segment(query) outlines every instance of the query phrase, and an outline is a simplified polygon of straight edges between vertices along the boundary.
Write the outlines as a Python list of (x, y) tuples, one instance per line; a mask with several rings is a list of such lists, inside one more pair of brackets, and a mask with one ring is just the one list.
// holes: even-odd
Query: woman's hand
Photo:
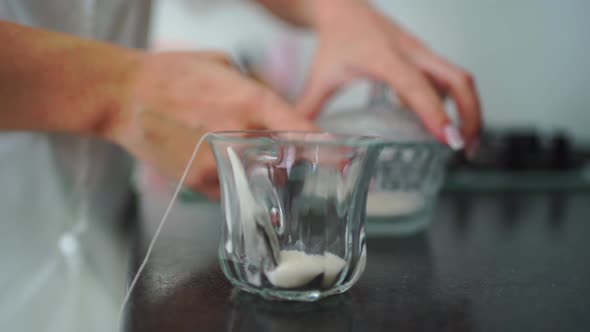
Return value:
[[(165, 53), (144, 55), (136, 69), (131, 82), (131, 97), (125, 111), (116, 118), (111, 134), (112, 138), (137, 157), (154, 165), (164, 174), (174, 178), (180, 177), (199, 138), (207, 132), (225, 130), (269, 129), (276, 130), (315, 130), (314, 126), (301, 115), (293, 110), (278, 97), (260, 85), (240, 75), (223, 54), (207, 52), (184, 52), (182, 53)], [(194, 162), (186, 181), (188, 186), (199, 191), (212, 198), (219, 197), (217, 173), (215, 163), (210, 149), (203, 145)]]
[[(274, 130), (316, 130), (312, 123), (267, 89), (237, 72), (223, 54), (210, 52), (148, 53), (66, 35), (0, 21), (0, 40), (11, 46), (0, 49), (0, 130), (58, 132), (103, 138), (119, 144), (137, 157), (146, 161), (169, 177), (177, 179), (181, 176), (198, 140), (207, 132), (225, 130), (269, 129)], [(194, 162), (186, 181), (188, 186), (211, 197), (219, 196), (216, 168), (211, 151), (204, 145)]]
[[(394, 89), (403, 103), (417, 113), (432, 134), (455, 149), (461, 149), (466, 143), (469, 147), (474, 143), (479, 133), (481, 124), (480, 104), (474, 81), (471, 75), (463, 69), (449, 62), (433, 52), (414, 36), (395, 23), (380, 14), (364, 1), (356, 0), (324, 0), (320, 1), (307, 1), (307, 12), (311, 14), (310, 24), (318, 34), (319, 44), (304, 93), (296, 108), (312, 117), (318, 113), (327, 99), (339, 88), (356, 78), (365, 77), (385, 82)], [(451, 124), (442, 105), (444, 95), (450, 95), (456, 104), (461, 120), (461, 129), (460, 134)]]

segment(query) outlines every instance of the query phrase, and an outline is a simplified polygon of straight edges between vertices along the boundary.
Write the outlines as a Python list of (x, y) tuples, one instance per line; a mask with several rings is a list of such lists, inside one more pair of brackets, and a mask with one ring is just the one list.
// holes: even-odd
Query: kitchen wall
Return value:
[[(590, 0), (456, 0), (450, 1), (428, 0), (381, 0), (373, 2), (386, 13), (397, 19), (420, 36), (435, 49), (474, 73), (482, 96), (486, 125), (497, 127), (536, 127), (546, 131), (566, 129), (574, 135), (578, 141), (590, 142), (590, 79), (590, 23), (586, 20), (590, 9)], [(207, 6), (208, 1), (186, 0), (162, 0), (157, 4), (153, 33), (154, 41), (169, 48), (196, 47), (219, 48), (231, 51), (246, 47), (255, 48), (272, 43), (289, 29), (247, 1), (215, 1), (215, 6)], [(302, 48), (301, 68), (295, 78), (300, 86), (314, 45), (313, 37), (296, 31), (295, 35)], [(350, 89), (330, 105), (336, 108), (351, 104), (361, 104), (365, 97), (365, 89), (361, 86)]]

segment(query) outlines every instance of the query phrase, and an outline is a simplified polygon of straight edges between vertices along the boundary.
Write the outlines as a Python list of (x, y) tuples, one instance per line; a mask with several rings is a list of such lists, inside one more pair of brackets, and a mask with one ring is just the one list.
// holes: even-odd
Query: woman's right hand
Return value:
[[(100, 137), (120, 145), (137, 157), (146, 161), (170, 178), (179, 179), (199, 139), (209, 131), (257, 129), (286, 130), (314, 130), (312, 123), (293, 110), (277, 96), (257, 83), (244, 77), (232, 67), (227, 57), (220, 53), (206, 52), (148, 53), (101, 42), (0, 21), (0, 40), (11, 47), (0, 48), (0, 130), (55, 132)], [(216, 169), (212, 154), (205, 144), (194, 162), (185, 184), (211, 197), (219, 196)]]
[[(108, 136), (129, 151), (136, 157), (153, 165), (165, 175), (177, 179), (181, 176), (197, 141), (207, 132), (225, 130), (247, 130), (258, 129), (281, 130), (316, 130), (315, 126), (269, 90), (242, 75), (232, 67), (231, 62), (221, 53), (203, 52), (141, 54), (129, 81), (128, 98), (120, 112), (116, 113), (109, 128)], [(219, 197), (219, 186), (214, 158), (207, 146), (203, 145), (194, 161), (185, 184), (211, 198)]]

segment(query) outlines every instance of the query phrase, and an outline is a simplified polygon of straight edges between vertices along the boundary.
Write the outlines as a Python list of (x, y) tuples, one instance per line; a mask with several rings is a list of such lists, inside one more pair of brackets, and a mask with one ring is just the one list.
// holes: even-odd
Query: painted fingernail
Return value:
[(453, 125), (449, 124), (444, 127), (443, 131), (445, 139), (448, 145), (454, 150), (461, 150), (464, 146), (465, 144), (463, 139), (461, 135), (457, 129), (453, 126)]

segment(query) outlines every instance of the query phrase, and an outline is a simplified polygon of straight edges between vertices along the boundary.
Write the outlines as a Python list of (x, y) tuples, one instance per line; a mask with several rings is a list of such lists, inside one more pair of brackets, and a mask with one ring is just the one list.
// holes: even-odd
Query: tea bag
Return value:
[(253, 261), (266, 256), (270, 257), (276, 266), (279, 262), (279, 246), (277, 236), (272, 227), (269, 214), (261, 207), (254, 197), (250, 189), (243, 165), (234, 150), (229, 146), (227, 150), (237, 190), (241, 199), (238, 202), (240, 209), (240, 214), (242, 228), (245, 241), (245, 253), (249, 260)]

